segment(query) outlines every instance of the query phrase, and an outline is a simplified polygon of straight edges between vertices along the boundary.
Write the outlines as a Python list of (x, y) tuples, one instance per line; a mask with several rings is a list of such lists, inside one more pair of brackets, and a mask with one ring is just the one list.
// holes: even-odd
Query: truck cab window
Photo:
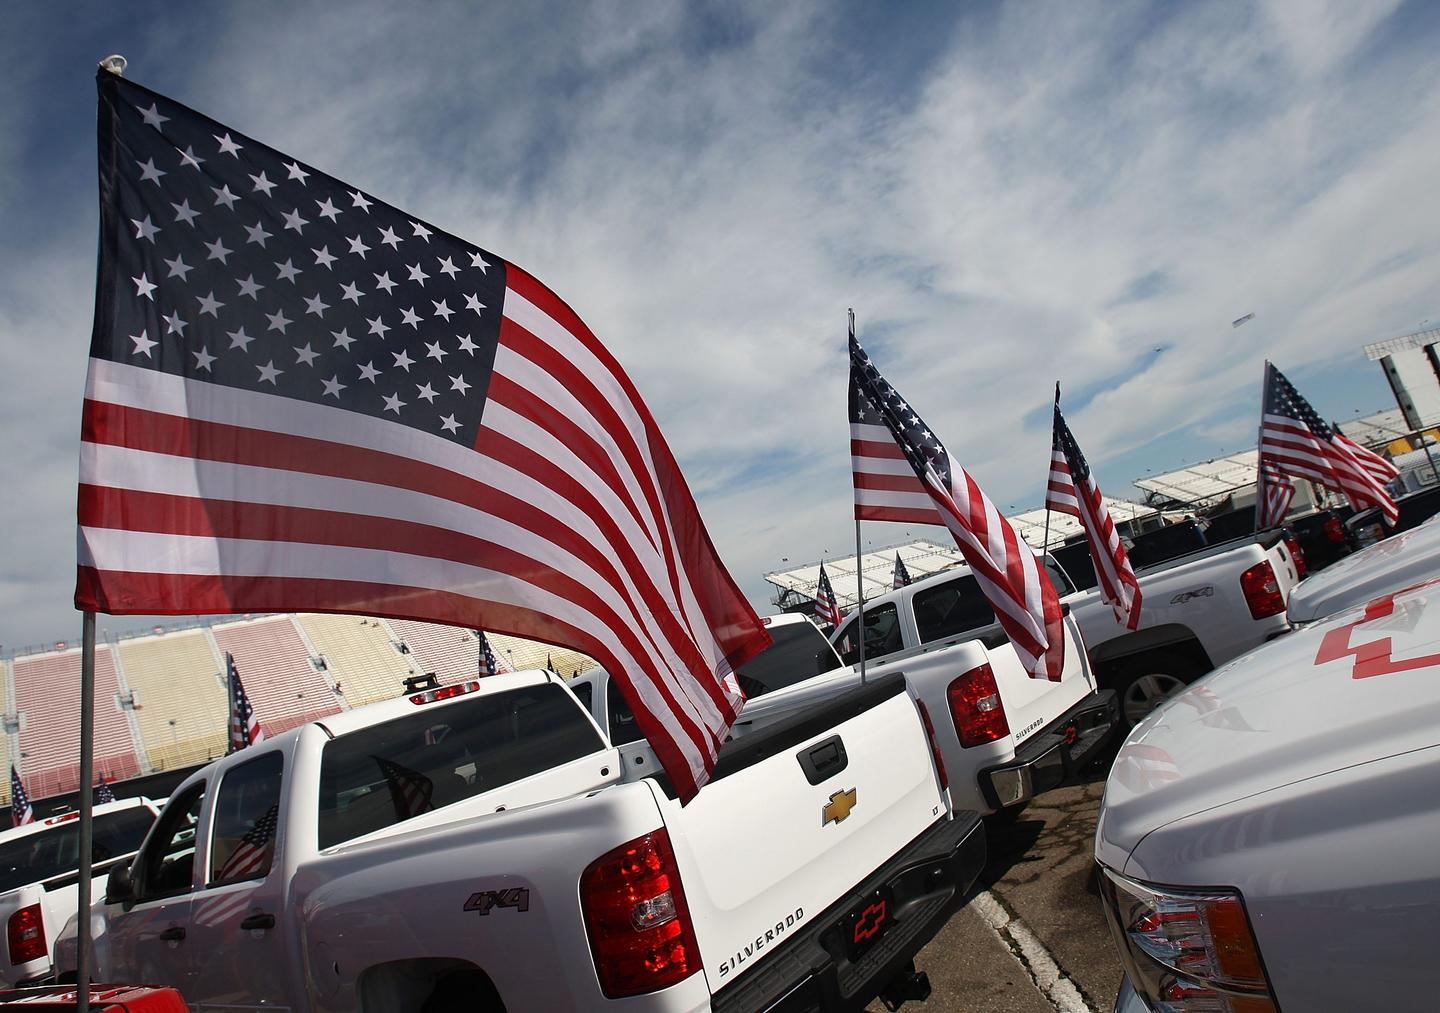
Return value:
[(611, 742), (614, 747), (643, 739), (643, 735), (638, 726), (630, 706), (612, 680), (607, 686), (607, 712)]
[(247, 880), (263, 879), (269, 872), (275, 848), (284, 756), (277, 750), (240, 765), (227, 772), (217, 792), (209, 859), (208, 886)]
[(135, 900), (141, 902), (188, 893), (192, 889), (197, 827), (206, 784), (202, 782), (193, 786), (167, 804), (144, 847), (135, 860), (136, 879)]
[[(903, 646), (897, 608), (894, 603), (885, 603), (871, 609), (867, 608), (864, 614), (864, 649), (866, 659), (881, 657), (900, 651)], [(857, 634), (859, 614), (850, 619), (835, 642), (835, 646), (843, 661), (848, 665), (858, 664), (860, 657)]]

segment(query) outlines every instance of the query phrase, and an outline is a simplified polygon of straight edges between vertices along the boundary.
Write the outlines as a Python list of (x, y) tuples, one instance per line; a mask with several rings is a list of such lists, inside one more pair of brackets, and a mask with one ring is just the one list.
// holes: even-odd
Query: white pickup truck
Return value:
[[(1210, 670), (1292, 629), (1286, 613), (1290, 595), (1304, 573), (1283, 531), (1276, 531), (1218, 544), (1135, 569), (1143, 599), (1138, 630), (1130, 631), (1116, 620), (1112, 609), (1093, 586), (1093, 570), (1073, 575), (1091, 589), (1062, 597), (1080, 626), (1099, 685), (1113, 689), (1119, 694), (1126, 727), (1133, 726), (1161, 701)], [(1078, 572), (1088, 566), (1088, 548), (1084, 554), (1061, 552), (1061, 566), (1069, 559)]]
[(519, 1010), (669, 1011), (858, 1008), (878, 994), (896, 1004), (928, 990), (912, 959), (958, 906), (985, 861), (984, 834), (976, 814), (948, 815), (921, 719), (898, 679), (880, 681), (724, 748), (712, 781), (683, 809), (657, 775), (653, 753), (642, 765), (625, 764), (563, 682), (549, 672), (524, 672), (440, 687), (324, 718), (217, 761), (179, 785), (132, 865), (114, 871), (93, 916), (97, 980), (158, 982), (178, 987), (193, 1008), (401, 1013)]
[[(930, 728), (954, 808), (985, 813), (1023, 805), (1035, 794), (1069, 781), (1109, 740), (1119, 721), (1113, 693), (1096, 692), (1074, 622), (1067, 618), (1064, 676), (1059, 683), (1029, 679), (967, 568), (924, 580), (866, 604), (867, 681), (900, 674)], [(789, 614), (764, 618), (774, 643), (736, 672), (748, 701), (731, 734), (740, 741), (786, 719), (826, 706), (831, 698), (860, 686), (853, 632), (856, 618), (847, 619), (832, 638), (840, 653), (807, 617)], [(592, 669), (571, 683), (628, 764), (640, 735), (627, 705), (602, 669)], [(914, 609), (917, 600), (923, 612), (918, 626)]]
[[(0, 986), (14, 987), (47, 980), (52, 976), (56, 936), (75, 914), (78, 906), (79, 812), (68, 812), (0, 833), (0, 922), (6, 926), (6, 944), (0, 964)], [(92, 867), (94, 871), (92, 895), (97, 895), (111, 867), (132, 857), (155, 820), (158, 810), (147, 798), (131, 798), (93, 807)]]
[[(1427, 583), (1380, 592), (1227, 664), (1167, 702), (1133, 730), (1110, 771), (1094, 840), (1103, 904), (1125, 973), (1116, 1008), (1121, 1013), (1220, 1011), (1333, 1013), (1424, 1011), (1439, 1009), (1434, 986), (1435, 943), (1440, 937), (1440, 586), (1433, 565)], [(1392, 583), (1414, 582), (1400, 554)]]

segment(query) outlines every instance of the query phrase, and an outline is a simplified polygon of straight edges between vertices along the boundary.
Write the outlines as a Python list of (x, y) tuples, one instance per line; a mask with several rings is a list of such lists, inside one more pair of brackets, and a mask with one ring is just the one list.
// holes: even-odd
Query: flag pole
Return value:
[(1261, 420), (1257, 428), (1257, 472), (1256, 497), (1254, 511), (1254, 533), (1258, 534), (1261, 529), (1262, 496), (1265, 492), (1265, 480), (1261, 448), (1263, 443), (1266, 397), (1269, 381), (1270, 360), (1266, 359), (1263, 367)]
[[(1046, 505), (1044, 536), (1041, 553), (1043, 559), (1044, 554), (1048, 552), (1048, 542), (1051, 512), (1048, 492), (1049, 476), (1049, 470), (1047, 466), (1046, 493), (1045, 501)], [(1054, 406), (1057, 410), (1060, 398), (1060, 380), (1055, 381)], [(1053, 465), (1054, 421), (1054, 417), (1052, 412), (1052, 467)]]
[[(865, 646), (863, 576), (861, 534), (861, 523), (857, 514), (855, 521), (857, 598), (857, 621), (856, 628), (859, 657), (859, 673), (862, 686), (866, 683), (866, 669)], [(849, 337), (853, 340), (855, 329), (855, 318), (853, 308), (848, 308)]]
[(93, 810), (91, 785), (93, 770), (95, 615), (94, 611), (85, 611), (83, 615), (80, 701), (81, 707), (80, 767), (79, 776), (79, 863), (78, 870), (77, 967), (76, 988), (79, 1013), (88, 1013), (90, 976), (89, 945), (91, 933)]

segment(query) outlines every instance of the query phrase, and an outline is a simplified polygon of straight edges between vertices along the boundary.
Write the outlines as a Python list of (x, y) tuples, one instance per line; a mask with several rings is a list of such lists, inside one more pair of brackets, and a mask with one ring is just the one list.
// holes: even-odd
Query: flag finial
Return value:
[(123, 55), (113, 54), (99, 61), (98, 68), (121, 77), (128, 64), (127, 60)]

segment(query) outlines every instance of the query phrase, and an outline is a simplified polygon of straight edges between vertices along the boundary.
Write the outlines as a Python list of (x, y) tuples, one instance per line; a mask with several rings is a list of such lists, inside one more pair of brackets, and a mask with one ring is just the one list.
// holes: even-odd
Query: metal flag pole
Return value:
[(79, 861), (78, 871), (77, 966), (76, 990), (79, 1013), (88, 1013), (90, 976), (89, 947), (91, 927), (93, 812), (92, 797), (94, 698), (95, 617), (94, 611), (84, 611), (83, 616), (81, 682), (80, 696), (81, 716), (79, 791)]
[(1270, 375), (1270, 360), (1265, 360), (1263, 370), (1261, 420), (1257, 428), (1257, 471), (1256, 494), (1254, 509), (1254, 530), (1257, 534), (1261, 529), (1263, 503), (1261, 499), (1265, 492), (1266, 481), (1264, 476), (1263, 457), (1264, 422)]
[[(859, 656), (859, 671), (861, 684), (865, 685), (866, 679), (863, 574), (861, 536), (861, 523), (857, 514), (855, 521), (857, 598), (857, 616), (856, 631)], [(853, 343), (855, 331), (855, 317), (853, 308), (848, 308), (849, 336)]]
[[(1049, 467), (1047, 473), (1046, 487), (1047, 491), (1045, 501), (1046, 505), (1044, 535), (1041, 552), (1042, 558), (1048, 551), (1051, 509), (1050, 508), (1050, 499), (1048, 494), (1049, 476)], [(1054, 407), (1058, 410), (1060, 395), (1060, 380), (1055, 381)], [(1054, 416), (1052, 412), (1052, 462), (1051, 467), (1053, 467), (1054, 428)]]

